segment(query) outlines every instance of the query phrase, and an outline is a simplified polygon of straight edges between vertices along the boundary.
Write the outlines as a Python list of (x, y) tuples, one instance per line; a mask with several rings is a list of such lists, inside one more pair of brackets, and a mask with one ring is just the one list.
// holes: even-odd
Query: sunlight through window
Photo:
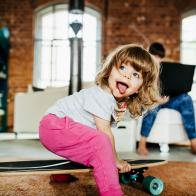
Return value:
[[(35, 37), (34, 62), (33, 85), (40, 88), (53, 87), (65, 86), (69, 85), (70, 71), (70, 48), (68, 36), (69, 32), (68, 10), (68, 6), (64, 4), (59, 4), (57, 5), (53, 5), (41, 10), (36, 12), (35, 29)], [(92, 9), (86, 7), (83, 19), (83, 74), (82, 78), (83, 82), (87, 82), (94, 81), (97, 69), (100, 64), (101, 58), (101, 15), (96, 11)]]
[[(196, 57), (195, 59), (196, 51), (196, 13), (193, 15), (184, 17), (182, 20), (181, 33), (181, 61), (182, 63), (196, 65)], [(192, 87), (192, 92), (191, 90), (190, 94), (195, 101), (196, 99), (196, 71), (195, 69), (194, 80)]]

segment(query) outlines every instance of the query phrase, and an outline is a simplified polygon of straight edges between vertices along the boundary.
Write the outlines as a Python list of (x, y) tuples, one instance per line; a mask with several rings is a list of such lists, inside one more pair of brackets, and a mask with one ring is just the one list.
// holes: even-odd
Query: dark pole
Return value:
[(83, 55), (82, 50), (83, 40), (80, 38), (74, 37), (69, 39), (70, 41), (70, 46), (71, 50), (70, 52), (71, 56), (70, 61), (71, 66), (70, 69), (70, 79), (69, 90), (69, 94), (73, 94), (74, 92), (78, 92), (82, 87), (82, 53)]
[(80, 14), (84, 12), (84, 0), (69, 0), (69, 12), (74, 13), (80, 13)]
[(77, 18), (69, 24), (69, 25), (72, 30), (72, 31), (74, 34), (75, 35), (69, 38), (70, 44), (70, 76), (69, 91), (69, 95), (82, 89), (82, 69), (83, 43), (82, 37), (79, 37), (78, 34), (82, 29), (82, 21), (76, 19), (82, 17), (84, 9), (84, 1), (78, 0), (70, 0), (69, 3), (69, 9), (70, 17)]

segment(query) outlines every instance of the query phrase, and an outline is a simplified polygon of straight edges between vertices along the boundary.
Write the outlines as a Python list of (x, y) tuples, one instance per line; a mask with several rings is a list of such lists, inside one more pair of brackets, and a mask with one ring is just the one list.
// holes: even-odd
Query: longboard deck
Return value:
[[(72, 162), (68, 160), (34, 160), (32, 161), (26, 161), (6, 162), (0, 162), (0, 176), (13, 175), (22, 175), (29, 174), (27, 175), (34, 174), (60, 174), (81, 173), (86, 173), (92, 171), (92, 168), (83, 165), (78, 163)], [(151, 167), (165, 164), (168, 162), (165, 160), (127, 160), (131, 165), (133, 169), (137, 169), (147, 167)]]

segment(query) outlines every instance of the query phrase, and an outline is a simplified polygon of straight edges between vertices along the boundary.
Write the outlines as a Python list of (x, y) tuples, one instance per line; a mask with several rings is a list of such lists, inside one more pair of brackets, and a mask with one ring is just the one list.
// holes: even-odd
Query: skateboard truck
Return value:
[(123, 184), (130, 184), (134, 186), (139, 188), (140, 185), (142, 185), (142, 188), (148, 192), (152, 195), (160, 195), (162, 192), (164, 188), (164, 184), (162, 180), (158, 178), (151, 176), (146, 176), (146, 178), (143, 174), (148, 168), (149, 167), (145, 167), (143, 168), (133, 169), (129, 172), (125, 173), (121, 173), (119, 177), (120, 177), (120, 182)]

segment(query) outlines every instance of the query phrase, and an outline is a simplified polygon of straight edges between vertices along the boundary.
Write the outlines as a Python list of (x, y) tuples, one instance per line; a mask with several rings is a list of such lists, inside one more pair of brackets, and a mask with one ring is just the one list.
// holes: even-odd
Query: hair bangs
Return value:
[(129, 57), (125, 59), (122, 63), (127, 64), (125, 65), (129, 65), (129, 64), (137, 71), (143, 74), (146, 73), (150, 72), (151, 70), (151, 66), (149, 66), (149, 64), (144, 62), (139, 59), (133, 58), (134, 57)]
[(129, 64), (137, 71), (145, 75), (145, 73), (151, 72), (152, 66), (153, 68), (152, 58), (150, 54), (144, 49), (140, 49), (142, 48), (134, 45), (132, 46), (134, 47), (126, 48), (123, 50), (119, 50), (117, 54), (115, 56), (115, 65), (119, 67), (123, 63), (127, 65)]

